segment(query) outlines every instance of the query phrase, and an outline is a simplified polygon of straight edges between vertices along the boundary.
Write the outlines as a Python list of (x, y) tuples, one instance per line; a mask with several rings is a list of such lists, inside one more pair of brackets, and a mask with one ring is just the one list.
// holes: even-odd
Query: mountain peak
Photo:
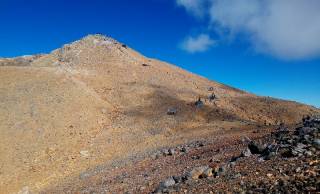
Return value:
[[(107, 35), (99, 34), (90, 34), (86, 36), (79, 40), (79, 42), (94, 42), (92, 43), (97, 44), (101, 43), (104, 44), (108, 43), (119, 44), (119, 42), (111, 37), (105, 36)], [(76, 42), (78, 42), (77, 40)]]
[(72, 49), (76, 49), (81, 47), (82, 49), (86, 48), (91, 49), (101, 46), (106, 47), (114, 45), (120, 44), (118, 41), (110, 37), (108, 37), (102, 34), (90, 34), (86, 36), (85, 36), (82, 38), (73, 42), (63, 45), (63, 47), (56, 50), (66, 49), (68, 50)]
[(52, 51), (51, 53), (31, 56), (24, 56), (12, 58), (0, 58), (0, 66), (44, 66), (75, 65), (85, 65), (92, 64), (92, 60), (100, 64), (117, 61), (121, 61), (134, 62), (144, 59), (143, 56), (131, 49), (130, 49), (124, 44), (112, 38), (102, 34), (89, 34), (80, 39), (70, 43), (63, 45), (62, 47)]
[[(127, 45), (123, 44), (112, 38), (101, 34), (90, 34), (76, 41), (66, 44), (59, 48), (53, 51), (49, 54), (43, 57), (38, 60), (32, 62), (32, 66), (62, 66), (60, 65), (84, 66), (96, 64), (102, 64), (113, 63), (116, 61), (136, 62), (138, 61), (145, 60), (143, 56), (131, 49), (127, 47)], [(91, 62), (94, 61), (94, 63)]]

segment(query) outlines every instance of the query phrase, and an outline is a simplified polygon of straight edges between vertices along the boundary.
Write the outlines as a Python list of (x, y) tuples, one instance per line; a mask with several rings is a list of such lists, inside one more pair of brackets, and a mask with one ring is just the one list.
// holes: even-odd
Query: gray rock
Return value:
[(264, 153), (263, 158), (265, 160), (269, 160), (275, 156), (276, 156), (276, 152), (269, 152), (265, 154)]
[(177, 111), (177, 109), (175, 108), (170, 108), (167, 110), (167, 114), (170, 115), (176, 115)]
[(307, 146), (301, 143), (298, 143), (296, 146), (296, 148), (301, 149), (303, 149), (307, 147)]
[(296, 135), (302, 136), (307, 135), (313, 133), (315, 129), (310, 127), (299, 127), (301, 128), (297, 128), (295, 134), (296, 132)]
[(211, 102), (216, 99), (216, 97), (214, 93), (213, 93), (209, 95), (208, 98), (209, 102)]
[(253, 141), (251, 141), (248, 145), (248, 147), (251, 153), (254, 154), (261, 154), (264, 149), (262, 146)]
[(226, 171), (226, 170), (225, 166), (221, 166), (220, 168), (219, 166), (218, 173), (219, 175), (223, 175)]
[(232, 162), (230, 162), (230, 167), (234, 167), (236, 164), (236, 162), (234, 161)]
[(249, 148), (246, 148), (242, 153), (241, 155), (244, 157), (248, 157), (252, 155), (252, 154)]
[(162, 150), (163, 155), (169, 155), (169, 150), (167, 149), (163, 149), (165, 150)]
[(260, 156), (261, 157), (265, 160), (269, 160), (275, 156), (277, 151), (279, 148), (279, 146), (274, 144), (269, 144), (269, 146), (268, 144), (262, 152)]
[(310, 151), (315, 152), (316, 152), (316, 148), (314, 147), (310, 147)]
[(175, 150), (176, 149), (172, 148), (168, 150), (169, 154), (170, 155), (174, 155), (175, 154)]
[(296, 156), (298, 153), (299, 156), (299, 152), (301, 154), (305, 152), (306, 150), (305, 151), (306, 145), (302, 144), (303, 143), (299, 143), (296, 145), (297, 146), (293, 148), (293, 152), (296, 153), (297, 153)]
[(299, 167), (295, 170), (297, 173), (301, 172), (301, 168)]
[(264, 158), (265, 157), (259, 157), (258, 159), (258, 163), (259, 162), (261, 163), (265, 161)]
[(242, 177), (240, 176), (243, 176), (239, 173), (236, 174), (232, 177), (235, 179)]
[[(207, 166), (199, 166), (201, 167), (196, 167), (191, 170), (188, 174), (188, 179), (192, 179), (196, 180), (200, 178), (203, 178), (204, 176), (204, 172), (208, 170), (210, 168)], [(212, 168), (211, 171), (212, 173)], [(208, 171), (207, 173), (209, 173)]]
[(186, 147), (182, 147), (180, 150), (181, 152), (186, 153), (188, 152), (188, 149)]
[(203, 177), (205, 178), (213, 176), (213, 169), (209, 167), (209, 168), (206, 169), (203, 173)]
[(313, 143), (314, 147), (317, 147), (315, 148), (320, 149), (320, 139), (314, 139)]
[(203, 101), (202, 101), (200, 97), (195, 103), (196, 108), (202, 108), (204, 105)]
[(168, 178), (161, 183), (161, 185), (163, 188), (167, 188), (172, 186), (176, 184), (176, 183), (173, 177), (170, 177)]
[(307, 151), (304, 153), (306, 156), (310, 156), (309, 157), (313, 155), (311, 151)]
[(179, 183), (181, 183), (183, 180), (184, 179), (180, 176), (173, 176), (173, 180), (174, 179), (176, 184)]
[(200, 156), (196, 155), (195, 156), (191, 156), (191, 158), (195, 160), (199, 160), (200, 158)]
[(159, 154), (157, 153), (153, 153), (151, 156), (152, 159), (154, 160), (159, 158)]

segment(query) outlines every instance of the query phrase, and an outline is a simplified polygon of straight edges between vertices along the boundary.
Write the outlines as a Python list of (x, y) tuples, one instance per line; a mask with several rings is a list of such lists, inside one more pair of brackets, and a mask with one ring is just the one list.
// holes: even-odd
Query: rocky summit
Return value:
[(0, 58), (0, 193), (160, 193), (179, 193), (256, 192), (294, 193), (319, 191), (319, 118), (313, 116), (320, 113), (319, 109), (295, 102), (259, 96), (195, 75), (175, 66), (158, 60), (145, 57), (125, 44), (108, 37), (99, 35), (90, 35), (72, 43), (64, 45), (50, 53), (12, 58)]

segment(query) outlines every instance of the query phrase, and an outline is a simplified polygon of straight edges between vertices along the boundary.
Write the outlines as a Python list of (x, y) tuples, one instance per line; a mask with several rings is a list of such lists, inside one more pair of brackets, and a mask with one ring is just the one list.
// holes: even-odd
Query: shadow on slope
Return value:
[[(224, 109), (217, 106), (212, 102), (203, 99), (203, 105), (201, 108), (197, 108), (195, 105), (198, 96), (191, 94), (177, 94), (173, 91), (168, 88), (152, 86), (153, 92), (143, 97), (148, 103), (143, 105), (136, 106), (126, 111), (125, 113), (127, 116), (134, 117), (140, 119), (145, 119), (154, 123), (162, 122), (167, 123), (173, 120), (176, 124), (193, 123), (208, 123), (216, 121), (239, 121), (244, 120), (236, 114)], [(174, 115), (167, 115), (167, 111), (171, 108), (177, 109), (177, 113)]]

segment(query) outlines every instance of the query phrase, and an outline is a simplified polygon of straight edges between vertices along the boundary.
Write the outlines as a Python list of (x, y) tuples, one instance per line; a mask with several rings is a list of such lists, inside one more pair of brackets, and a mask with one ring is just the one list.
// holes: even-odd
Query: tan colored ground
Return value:
[[(45, 55), (28, 58), (27, 62), (19, 63), (15, 60), (1, 59), (0, 64), (0, 193), (16, 193), (26, 186), (35, 193), (65, 181), (99, 165), (108, 165), (120, 160), (125, 160), (130, 156), (141, 155), (147, 151), (166, 146), (175, 145), (206, 136), (225, 130), (240, 128), (249, 124), (255, 125), (287, 123), (295, 123), (304, 115), (320, 111), (312, 107), (292, 102), (256, 96), (203, 78), (166, 63), (145, 57), (116, 41), (99, 35), (92, 35)], [(218, 98), (214, 104), (206, 100), (204, 108), (196, 109), (194, 103), (200, 95), (204, 100), (211, 92), (207, 89), (211, 86)], [(178, 108), (177, 116), (166, 115), (167, 109), (172, 107)]]

